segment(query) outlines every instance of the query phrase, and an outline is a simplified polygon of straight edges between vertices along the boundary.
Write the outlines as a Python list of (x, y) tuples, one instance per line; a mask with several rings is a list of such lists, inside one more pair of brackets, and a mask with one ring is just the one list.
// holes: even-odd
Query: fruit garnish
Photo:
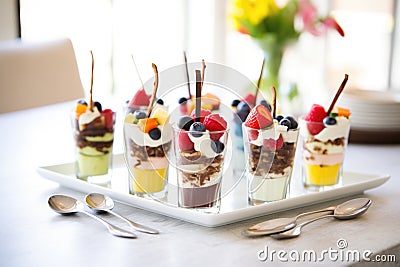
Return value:
[(158, 99), (157, 99), (156, 103), (160, 105), (164, 105), (164, 101), (160, 98)]
[(297, 121), (292, 117), (290, 116), (283, 117), (282, 115), (278, 115), (277, 117), (279, 116), (283, 118), (280, 118), (279, 123), (280, 125), (284, 125), (285, 126), (289, 129), (297, 129), (298, 125)]
[(76, 117), (78, 119), (80, 115), (86, 112), (87, 108), (87, 103), (86, 105), (78, 102), (75, 109)]
[(335, 118), (330, 116), (326, 116), (328, 117), (325, 117), (323, 121), (324, 125), (335, 125), (337, 122)]
[[(210, 114), (212, 114), (212, 112), (208, 110), (204, 109), (201, 109), (200, 112), (200, 122), (203, 122), (205, 117)], [(191, 114), (192, 115), (190, 115), (193, 120), (196, 120), (196, 110), (194, 109)]]
[(135, 109), (141, 106), (148, 106), (150, 102), (150, 99), (151, 95), (147, 95), (143, 88), (139, 90), (138, 90), (134, 96), (128, 104), (128, 107), (131, 108)]
[(312, 135), (316, 135), (324, 129), (324, 125), (322, 123), (325, 117), (326, 117), (326, 113), (324, 107), (320, 105), (316, 104), (313, 104), (310, 111), (305, 117), (305, 121), (312, 122), (316, 122), (314, 123), (307, 123), (307, 127), (309, 131)]
[(232, 101), (231, 106), (232, 107), (237, 107), (240, 102), (240, 100), (236, 99)]
[(167, 123), (169, 119), (169, 115), (167, 111), (161, 108), (156, 108), (158, 109), (155, 109), (152, 115), (152, 117), (156, 119), (159, 125), (163, 125)]
[(181, 129), (185, 129), (187, 132), (190, 128), (190, 127), (194, 122), (192, 118), (192, 117), (185, 115), (180, 117), (177, 123), (177, 126)]
[(259, 132), (257, 131), (259, 130), (252, 129), (248, 129), (248, 135), (249, 141), (253, 141), (258, 139)]
[(95, 100), (94, 105), (100, 113), (101, 111), (102, 113), (102, 106), (100, 102), (96, 101)]
[(186, 104), (186, 103), (188, 99), (184, 97), (181, 97), (178, 101), (179, 104)]
[(250, 105), (253, 106), (256, 100), (255, 99), (255, 95), (250, 93), (249, 93), (244, 97), (244, 101)]
[(273, 124), (273, 120), (270, 111), (265, 106), (261, 105), (256, 105), (250, 112), (245, 122), (245, 126), (255, 129), (263, 129)]
[(220, 98), (217, 96), (210, 93), (206, 93), (206, 94), (202, 96), (202, 108), (204, 104), (206, 104), (211, 107), (210, 108), (211, 110), (216, 109), (220, 106)]
[[(203, 135), (202, 133), (206, 132), (206, 128), (203, 123), (199, 122), (194, 122), (190, 127), (190, 131), (193, 137), (201, 137)], [(197, 132), (199, 133), (196, 133)]]
[(131, 113), (130, 113), (125, 117), (124, 122), (126, 123), (130, 123), (134, 124), (136, 120), (137, 123), (137, 120), (135, 116)]
[(149, 133), (149, 131), (157, 127), (158, 125), (158, 123), (156, 119), (152, 118), (143, 118), (145, 119), (140, 119), (137, 124), (140, 130), (145, 133)]
[(178, 143), (180, 150), (185, 151), (193, 150), (194, 148), (194, 144), (190, 139), (186, 130), (182, 129), (183, 130), (179, 131), (177, 138), (178, 138)]
[[(224, 118), (219, 115), (220, 114), (210, 114), (206, 116), (203, 123), (207, 130), (211, 132), (218, 131), (222, 131), (226, 130), (227, 126), (227, 123)], [(220, 139), (223, 134), (223, 132), (219, 132), (221, 133), (210, 133), (210, 138), (215, 141)]]
[(249, 113), (251, 108), (250, 108), (249, 104), (244, 101), (242, 101), (238, 104), (237, 109), (237, 114), (243, 123), (245, 121)]
[(271, 139), (265, 139), (263, 143), (263, 146), (268, 148), (270, 150), (274, 151), (279, 149), (282, 148), (284, 141), (283, 143), (283, 138), (281, 134), (280, 134), (277, 140)]
[(261, 100), (259, 104), (263, 105), (263, 106), (267, 107), (270, 112), (272, 111), (272, 108), (270, 104), (265, 100)]
[(224, 143), (221, 142), (217, 140), (212, 142), (211, 143), (211, 147), (214, 152), (218, 154), (222, 152), (223, 151), (225, 147)]
[(106, 128), (112, 129), (114, 124), (114, 112), (110, 109), (106, 109), (101, 112), (101, 114), (104, 116), (105, 120), (105, 124)]
[(143, 119), (147, 117), (147, 116), (146, 112), (145, 112), (141, 110), (135, 110), (133, 114), (135, 118), (139, 120), (139, 119)]
[(159, 128), (154, 128), (150, 130), (149, 133), (150, 138), (154, 140), (159, 140), (161, 137), (161, 132)]
[(345, 108), (339, 107), (337, 107), (337, 115), (340, 116), (349, 117), (351, 114), (350, 110)]

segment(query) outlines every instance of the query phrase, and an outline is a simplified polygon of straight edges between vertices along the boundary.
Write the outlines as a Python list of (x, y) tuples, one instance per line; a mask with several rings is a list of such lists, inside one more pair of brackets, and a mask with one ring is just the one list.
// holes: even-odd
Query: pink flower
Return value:
[(309, 32), (315, 36), (319, 36), (325, 33), (330, 29), (335, 29), (342, 36), (344, 36), (344, 32), (340, 25), (336, 21), (335, 19), (331, 17), (321, 18), (318, 16), (318, 12), (315, 6), (308, 0), (300, 0), (299, 14), (303, 22), (304, 29)]

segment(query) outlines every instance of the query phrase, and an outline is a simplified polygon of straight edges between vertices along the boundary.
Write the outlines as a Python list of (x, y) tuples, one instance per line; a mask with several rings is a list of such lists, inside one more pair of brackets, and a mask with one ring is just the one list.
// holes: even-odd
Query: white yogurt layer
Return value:
[(81, 114), (79, 117), (79, 126), (81, 129), (81, 125), (85, 125), (90, 123), (96, 119), (97, 118), (101, 116), (101, 114), (98, 110), (96, 106), (94, 106), (92, 111), (89, 109), (87, 109), (85, 113)]
[[(262, 146), (265, 139), (271, 139), (278, 140), (279, 136), (282, 135), (283, 141), (289, 143), (293, 143), (297, 142), (298, 134), (297, 128), (296, 130), (288, 130), (288, 126), (280, 125), (278, 121), (274, 119), (274, 125), (266, 129), (256, 130), (255, 128), (254, 130), (259, 132), (257, 140), (253, 140), (249, 142), (251, 143), (258, 146)], [(246, 126), (242, 123), (243, 131), (246, 131)]]
[(218, 154), (212, 149), (211, 145), (213, 141), (211, 140), (210, 135), (208, 131), (204, 132), (206, 133), (201, 133), (201, 136), (197, 137), (194, 137), (189, 131), (188, 134), (189, 138), (194, 144), (194, 149), (202, 153), (202, 155), (208, 158), (213, 158), (217, 156)]
[(161, 133), (161, 138), (157, 140), (153, 140), (149, 135), (150, 134), (145, 133), (135, 124), (128, 123), (124, 123), (124, 130), (125, 138), (132, 140), (135, 143), (140, 146), (145, 146), (156, 147), (161, 145), (167, 143), (172, 140), (172, 128), (170, 124), (160, 125), (157, 127), (160, 129)]
[[(319, 133), (313, 137), (318, 140), (322, 142), (325, 142), (329, 140), (334, 140), (338, 138), (347, 137), (350, 127), (350, 121), (347, 117), (342, 116), (336, 117), (337, 124), (333, 125), (326, 125), (324, 129)], [(300, 128), (301, 134), (303, 136), (308, 137), (312, 136), (309, 131), (307, 126), (307, 122), (302, 120), (302, 124)]]

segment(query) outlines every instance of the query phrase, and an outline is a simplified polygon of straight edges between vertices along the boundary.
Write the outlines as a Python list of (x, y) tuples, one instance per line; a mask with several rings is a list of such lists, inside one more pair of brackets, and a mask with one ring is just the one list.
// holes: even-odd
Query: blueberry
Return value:
[(99, 112), (102, 112), (102, 106), (100, 102), (96, 101), (95, 103), (94, 101), (94, 106), (96, 106)]
[(77, 103), (79, 104), (86, 105), (87, 107), (87, 103), (84, 99), (80, 99), (80, 101), (79, 99)]
[(242, 111), (238, 111), (237, 114), (241, 121), (242, 122), (244, 122), (246, 119), (249, 113), (249, 112)]
[(190, 128), (193, 123), (194, 123), (193, 119), (189, 116), (185, 115), (186, 116), (181, 116), (178, 121), (177, 126), (181, 129), (186, 129), (184, 130), (189, 131)]
[(182, 104), (186, 102), (187, 100), (187, 98), (183, 97), (181, 97), (178, 101), (179, 104)]
[(273, 110), (272, 109), (271, 105), (265, 100), (261, 100), (260, 103), (262, 105), (268, 108), (269, 111)]
[(211, 143), (211, 147), (215, 153), (219, 154), (220, 153), (224, 150), (224, 146), (225, 147), (223, 143), (217, 140), (218, 141), (214, 141)]
[(330, 116), (326, 116), (328, 117), (325, 117), (323, 121), (324, 125), (335, 125), (337, 122), (335, 118)]
[(281, 115), (276, 115), (275, 118), (279, 123), (284, 117)]
[(283, 118), (285, 119), (283, 119), (278, 123), (281, 125), (285, 126), (289, 129), (291, 129), (291, 123), (289, 119)]
[(134, 115), (136, 119), (143, 119), (147, 117), (147, 116), (146, 112), (145, 112), (141, 110), (137, 110), (135, 111), (134, 111), (133, 115)]
[(297, 129), (298, 125), (297, 121), (291, 116), (286, 116), (285, 119), (287, 119), (291, 122), (291, 126), (290, 129)]
[(160, 98), (161, 99), (157, 99), (156, 103), (161, 104), (159, 105), (164, 105), (164, 101)]
[(159, 140), (161, 137), (161, 132), (159, 128), (153, 128), (153, 129), (149, 131), (149, 135), (151, 139), (155, 140)]
[(240, 100), (236, 99), (232, 101), (231, 106), (233, 107), (237, 107), (240, 102)]
[(250, 111), (250, 107), (245, 101), (241, 101), (238, 105), (237, 108), (238, 111), (243, 112), (247, 112), (247, 115)]
[[(199, 122), (193, 122), (195, 123), (191, 123), (193, 124), (191, 125), (189, 130), (194, 133), (191, 133), (193, 137), (201, 137), (203, 135), (202, 132), (206, 132), (206, 128), (203, 123)], [(200, 133), (195, 133), (198, 132)]]

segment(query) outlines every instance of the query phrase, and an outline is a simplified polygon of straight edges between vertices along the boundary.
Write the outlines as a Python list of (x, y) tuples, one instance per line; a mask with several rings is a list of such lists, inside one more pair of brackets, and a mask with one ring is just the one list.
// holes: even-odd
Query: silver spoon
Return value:
[(147, 233), (153, 234), (157, 234), (160, 232), (159, 231), (151, 228), (132, 221), (128, 219), (113, 211), (111, 210), (114, 206), (114, 201), (109, 197), (105, 195), (97, 193), (93, 193), (86, 195), (85, 200), (85, 201), (88, 207), (95, 211), (99, 212), (100, 211), (107, 212), (127, 222), (130, 226), (136, 230)]
[(306, 225), (318, 220), (333, 217), (337, 219), (343, 220), (352, 219), (365, 213), (371, 205), (372, 201), (368, 199), (364, 198), (357, 199), (351, 200), (342, 204), (338, 205), (333, 214), (321, 216), (301, 223), (295, 227), (287, 231), (270, 235), (276, 239), (284, 239), (298, 237), (301, 233), (301, 229)]
[(296, 226), (297, 220), (302, 217), (322, 212), (333, 212), (336, 207), (332, 206), (323, 209), (302, 213), (294, 217), (288, 218), (280, 218), (268, 220), (257, 224), (252, 226), (243, 232), (243, 235), (247, 236), (251, 236), (266, 235), (280, 232), (289, 230)]
[(53, 211), (63, 215), (71, 214), (79, 212), (83, 213), (95, 219), (105, 225), (110, 233), (116, 236), (130, 238), (136, 238), (137, 236), (133, 233), (124, 230), (113, 225), (94, 215), (84, 210), (84, 206), (83, 203), (71, 197), (63, 195), (52, 195), (48, 200), (48, 204)]

